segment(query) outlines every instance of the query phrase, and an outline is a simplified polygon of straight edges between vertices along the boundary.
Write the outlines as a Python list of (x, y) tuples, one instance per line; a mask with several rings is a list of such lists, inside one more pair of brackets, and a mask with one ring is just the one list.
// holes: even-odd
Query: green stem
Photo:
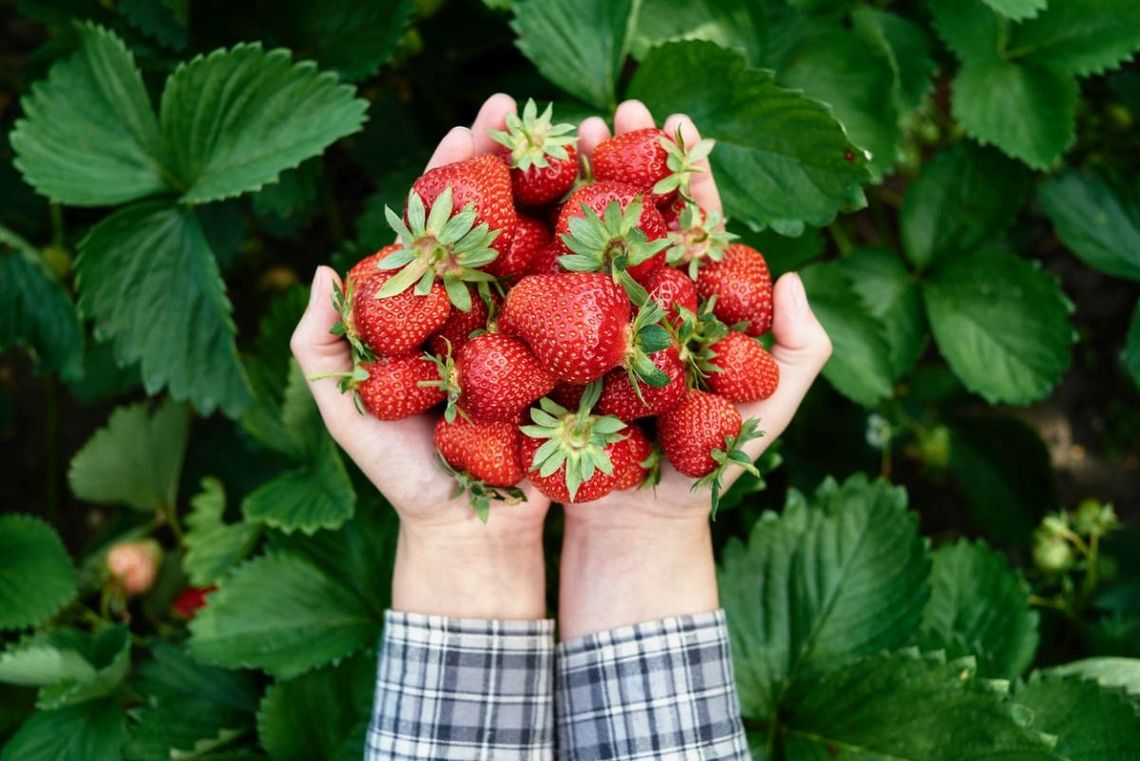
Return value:
[(846, 230), (838, 218), (828, 226), (828, 230), (836, 244), (837, 248), (842, 256), (847, 256), (853, 250), (854, 246)]
[(1093, 533), (1090, 538), (1086, 573), (1083, 581), (1080, 602), (1082, 610), (1099, 584), (1099, 534)]
[(62, 214), (62, 207), (57, 203), (51, 203), (49, 206), (52, 235), (52, 245), (58, 248), (63, 248), (63, 243), (65, 236), (65, 231)]
[(178, 518), (176, 505), (162, 507), (162, 513), (166, 521), (180, 546), (183, 545), (184, 534)]

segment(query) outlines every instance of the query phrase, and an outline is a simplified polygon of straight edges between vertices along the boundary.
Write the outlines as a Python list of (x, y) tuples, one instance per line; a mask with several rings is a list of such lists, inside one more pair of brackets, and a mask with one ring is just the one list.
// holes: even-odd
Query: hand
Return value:
[[(596, 502), (567, 506), (560, 593), (560, 629), (563, 639), (637, 622), (716, 609), (717, 599), (709, 522), (710, 488), (691, 489), (693, 481), (664, 462), (660, 484), (653, 490), (616, 492)], [(764, 435), (743, 445), (750, 458), (755, 459), (783, 432), (832, 351), (830, 341), (812, 312), (799, 276), (789, 272), (774, 284), (773, 355), (781, 369), (778, 389), (768, 400), (737, 406), (743, 419), (758, 418)], [(707, 160), (691, 182), (692, 199), (706, 211), (721, 211), (721, 201)], [(617, 134), (655, 126), (652, 115), (642, 103), (628, 100), (618, 107), (614, 121)], [(581, 123), (579, 147), (588, 158), (599, 143), (610, 136), (605, 121), (593, 117)], [(672, 136), (679, 126), (687, 146), (693, 146), (701, 137), (690, 119), (682, 114), (667, 117), (662, 128)], [(727, 472), (723, 486), (725, 490), (742, 472), (738, 467)]]
[[(486, 526), (477, 519), (465, 494), (453, 498), (454, 480), (439, 466), (433, 440), (435, 415), (426, 414), (395, 421), (382, 421), (357, 411), (349, 395), (340, 393), (335, 377), (308, 382), (323, 420), (335, 440), (396, 509), (401, 519), (393, 592), (393, 609), (470, 618), (540, 618), (545, 612), (541, 530), (550, 503), (527, 482), (521, 485), (527, 501), (518, 505), (494, 504)], [(292, 336), (291, 349), (306, 378), (351, 371), (352, 359), (348, 342), (329, 333), (339, 318), (331, 303), (333, 288), (341, 282), (332, 268), (321, 266), (316, 271), (307, 308)], [(506, 95), (494, 95), (483, 104), (471, 128), (455, 127), (441, 140), (426, 169), (492, 152), (495, 143), (487, 136), (487, 128), (504, 129), (506, 114), (516, 111), (515, 101)]]

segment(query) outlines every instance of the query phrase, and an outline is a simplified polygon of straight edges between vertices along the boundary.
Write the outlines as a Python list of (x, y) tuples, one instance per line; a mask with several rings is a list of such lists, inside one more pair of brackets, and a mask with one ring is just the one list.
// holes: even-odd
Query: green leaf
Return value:
[(289, 221), (295, 218), (307, 219), (316, 208), (323, 172), (321, 159), (314, 158), (305, 161), (297, 167), (282, 172), (276, 181), (264, 186), (252, 196), (252, 205), (256, 214), (264, 220)]
[(993, 144), (1004, 152), (1036, 169), (1046, 169), (1060, 158), (1074, 139), (1076, 109), (1079, 91), (1075, 80), (1070, 76), (1034, 66), (998, 60), (968, 61), (962, 67), (953, 83), (952, 112), (967, 133), (984, 143)]
[(0, 226), (0, 352), (14, 344), (32, 349), (42, 369), (59, 373), (66, 379), (75, 379), (83, 375), (84, 335), (74, 305), (66, 289), (46, 265), (39, 251), (5, 227)]
[(798, 684), (814, 685), (819, 675), (848, 659), (903, 645), (914, 633), (929, 595), (928, 576), (930, 569), (914, 515), (907, 512), (905, 492), (881, 482), (869, 483), (864, 476), (855, 476), (840, 486), (829, 479), (817, 490), (810, 507), (800, 494), (793, 491), (782, 514), (765, 513), (753, 528), (747, 547), (735, 539), (726, 546), (718, 579), (722, 602), (727, 610), (738, 688), (745, 717), (768, 718), (777, 708), (782, 693)]
[(1017, 20), (1033, 17), (1046, 8), (1047, 0), (982, 0), (995, 11), (1010, 19)]
[(822, 371), (824, 376), (840, 393), (865, 406), (872, 406), (893, 394), (892, 349), (884, 326), (864, 304), (852, 281), (839, 262), (816, 263), (802, 270), (801, 275), (814, 312), (828, 334), (834, 347), (834, 352)]
[(144, 386), (150, 395), (167, 386), (175, 399), (191, 401), (205, 414), (219, 407), (233, 417), (249, 402), (250, 391), (234, 345), (234, 327), (224, 286), (197, 218), (190, 210), (154, 200), (125, 208), (100, 221), (80, 243), (77, 264), (81, 312), (96, 319), (98, 336), (113, 338), (120, 364), (140, 361)]
[(1044, 670), (1042, 673), (1049, 675), (1078, 677), (1091, 680), (1106, 688), (1121, 688), (1132, 697), (1140, 697), (1140, 659), (1115, 657), (1094, 657), (1071, 662)]
[(109, 206), (171, 190), (168, 176), (162, 165), (162, 140), (152, 107), (133, 57), (119, 38), (104, 28), (87, 23), (77, 26), (80, 46), (74, 54), (52, 67), (46, 79), (32, 87), (31, 93), (20, 102), (25, 117), (17, 121), (10, 138), (16, 153), (15, 164), (29, 184), (53, 200), (75, 206)]
[(842, 29), (837, 23), (834, 28), (823, 28), (811, 36), (779, 73), (779, 84), (792, 88), (802, 89), (807, 96), (830, 106), (836, 119), (843, 125), (851, 141), (870, 152), (869, 168), (872, 181), (879, 182), (895, 163), (900, 139), (899, 114), (892, 99), (883, 97), (883, 93), (893, 90), (895, 77), (891, 62), (883, 47), (865, 39), (854, 31)]
[(1140, 301), (1138, 301), (1131, 320), (1127, 335), (1125, 347), (1121, 357), (1124, 364), (1139, 389), (1140, 387)]
[(855, 30), (868, 40), (881, 47), (886, 55), (894, 76), (894, 102), (899, 111), (904, 113), (918, 107), (924, 95), (933, 88), (933, 76), (937, 68), (927, 33), (924, 28), (895, 14), (866, 7), (859, 7), (850, 14)]
[(931, 328), (940, 351), (965, 386), (992, 403), (1026, 404), (1045, 397), (1068, 368), (1074, 333), (1068, 317), (1072, 307), (1054, 278), (1032, 263), (1009, 254), (976, 255), (957, 257), (942, 264), (924, 283), (923, 293)]
[(243, 503), (243, 512), (248, 520), (260, 522), (286, 532), (299, 530), (310, 535), (321, 529), (336, 529), (353, 516), (357, 497), (336, 445), (326, 436), (321, 447), (312, 454), (313, 460), (299, 468), (285, 472), (261, 486), (248, 496)]
[(126, 738), (125, 714), (116, 701), (108, 699), (70, 706), (56, 710), (36, 712), (4, 746), (0, 761), (91, 761), (95, 759), (116, 759), (120, 757), (120, 750)]
[(903, 246), (910, 260), (919, 268), (925, 268), (938, 261), (969, 254), (1007, 228), (1026, 199), (1031, 185), (1031, 174), (1025, 167), (994, 150), (979, 147), (966, 140), (939, 153), (924, 165), (921, 176), (907, 188), (900, 214), (900, 232)]
[(116, 7), (127, 19), (130, 24), (161, 44), (173, 50), (180, 51), (188, 45), (188, 30), (189, 0), (119, 0)]
[(206, 665), (190, 656), (184, 649), (169, 642), (159, 640), (152, 648), (153, 658), (140, 664), (139, 669), (141, 677), (138, 683), (139, 689), (152, 700), (159, 703), (174, 702), (191, 698), (202, 700), (221, 708), (252, 714), (257, 708), (259, 689), (251, 674)]
[(757, 229), (769, 226), (784, 235), (799, 236), (806, 224), (825, 226), (841, 208), (857, 208), (866, 204), (860, 185), (869, 180), (866, 156), (851, 142), (826, 107), (797, 92), (777, 86), (770, 71), (749, 68), (739, 55), (706, 42), (669, 43), (653, 50), (639, 66), (629, 90), (629, 97), (642, 99), (655, 114), (687, 113), (706, 136), (718, 141), (710, 159), (727, 213)]
[(288, 681), (278, 681), (267, 689), (258, 713), (258, 732), (263, 746), (274, 761), (304, 761), (335, 758), (338, 751), (362, 719), (366, 718), (372, 697), (371, 690), (374, 686), (374, 664), (371, 659), (358, 656), (336, 666), (313, 671)]
[(25, 640), (0, 655), (0, 681), (41, 687), (37, 704), (42, 708), (54, 709), (63, 705), (76, 704), (105, 696), (116, 689), (126, 676), (130, 665), (130, 642), (127, 628), (113, 625), (92, 636), (73, 629), (53, 630)]
[(191, 500), (191, 511), (185, 520), (186, 528), (184, 543), (187, 549), (183, 559), (183, 567), (192, 585), (207, 586), (213, 584), (241, 561), (253, 548), (260, 533), (257, 526), (242, 522), (228, 524), (224, 522), (225, 496), (221, 482), (213, 478), (205, 478), (201, 485), (202, 491)]
[(924, 611), (920, 642), (946, 646), (960, 638), (977, 658), (979, 676), (1012, 678), (1019, 675), (1032, 663), (1038, 642), (1038, 613), (1029, 606), (1029, 587), (1020, 574), (1009, 566), (1004, 556), (982, 544), (961, 540), (955, 544), (943, 546), (932, 554), (931, 597)]
[(158, 705), (145, 705), (131, 710), (130, 739), (124, 749), (124, 757), (130, 761), (167, 761), (172, 758), (185, 759), (216, 759), (210, 751), (232, 745), (234, 739), (248, 733), (252, 723), (251, 718), (223, 710), (205, 701), (190, 698)]
[(144, 402), (114, 410), (105, 428), (100, 428), (72, 459), (68, 475), (71, 490), (81, 499), (100, 504), (124, 504), (140, 510), (157, 510), (176, 506), (180, 474), (188, 439), (189, 409), (168, 399), (152, 413), (148, 414), (148, 404)]
[(1103, 761), (1107, 759), (1140, 760), (1140, 724), (1135, 707), (1120, 691), (1102, 689), (1096, 683), (1075, 678), (1063, 678), (1036, 675), (1028, 683), (1017, 687), (1015, 700), (1033, 711), (1033, 729), (1056, 736), (1057, 740), (1051, 758), (1067, 761)]
[(925, 344), (926, 333), (919, 293), (912, 276), (898, 256), (889, 250), (874, 248), (862, 248), (854, 251), (839, 261), (839, 268), (847, 274), (854, 289), (861, 299), (865, 309), (883, 324), (885, 337), (890, 346), (890, 356), (894, 379), (898, 379), (914, 368)]
[(1049, 451), (1035, 430), (1015, 418), (993, 415), (960, 417), (950, 420), (951, 441), (950, 466), (957, 486), (964, 495), (974, 523), (999, 542), (1026, 546), (1033, 529), (1049, 507), (1059, 503)]
[(1086, 264), (1110, 275), (1140, 280), (1140, 199), (1123, 187), (1114, 187), (1102, 172), (1093, 169), (1085, 174), (1070, 168), (1038, 187), (1038, 199), (1044, 212), (1050, 219), (1059, 238)]
[(937, 33), (961, 61), (1000, 61), (999, 32), (1000, 17), (980, 0), (925, 0), (932, 15), (933, 26)]
[(194, 204), (222, 199), (260, 188), (284, 171), (319, 153), (336, 140), (361, 129), (367, 102), (354, 97), (353, 88), (338, 83), (334, 74), (318, 72), (313, 62), (293, 63), (287, 49), (265, 51), (257, 44), (243, 44), (196, 58), (174, 70), (163, 93), (160, 112), (161, 129), (168, 146), (172, 170), (181, 182), (183, 203)]
[(352, 0), (337, 0), (313, 3), (302, 0), (291, 0), (278, 6), (278, 15), (269, 23), (286, 25), (275, 35), (299, 57), (314, 58), (322, 67), (338, 70), (347, 81), (359, 81), (376, 74), (381, 65), (391, 60), (398, 43), (414, 14), (415, 4), (409, 0), (391, 0), (363, 3)]
[(259, 668), (281, 678), (288, 678), (350, 654), (374, 640), (381, 626), (381, 612), (373, 609), (353, 592), (305, 559), (281, 553), (272, 553), (247, 563), (219, 582), (219, 588), (190, 624), (190, 652), (203, 660), (223, 666)]
[(1082, 77), (1101, 73), (1119, 66), (1140, 49), (1140, 6), (1130, 0), (1054, 0), (1043, 13), (1015, 28), (1005, 54), (1064, 74)]
[(905, 651), (875, 655), (839, 669), (816, 683), (802, 682), (793, 686), (780, 717), (779, 733), (783, 741), (784, 758), (792, 761), (824, 759), (836, 757), (858, 761), (981, 761), (995, 758), (1050, 760), (1048, 738), (1024, 726), (1024, 717), (1006, 697), (1006, 686), (978, 678), (971, 659), (946, 662), (941, 656)]
[(755, 248), (762, 253), (774, 279), (787, 272), (797, 270), (802, 266), (820, 257), (824, 251), (825, 242), (819, 230), (814, 228), (806, 229), (803, 234), (796, 237), (783, 236), (769, 229), (757, 232), (746, 227), (730, 225), (729, 230), (740, 237), (740, 242)]
[(77, 575), (71, 560), (63, 544), (53, 528), (36, 518), (19, 514), (0, 515), (0, 629), (12, 629), (38, 625), (42, 623), (75, 597), (77, 589)]
[(581, 100), (598, 108), (612, 110), (617, 104), (615, 87), (626, 55), (641, 0), (518, 0), (514, 5), (513, 29), (517, 35), (516, 44), (544, 76), (563, 90)]
[(688, 40), (701, 40), (715, 43), (721, 47), (741, 52), (749, 64), (759, 66), (765, 61), (766, 37), (766, 26), (763, 9), (760, 4), (741, 3), (736, 0), (643, 0), (631, 46), (631, 54), (639, 60), (648, 55), (653, 48), (665, 42)]

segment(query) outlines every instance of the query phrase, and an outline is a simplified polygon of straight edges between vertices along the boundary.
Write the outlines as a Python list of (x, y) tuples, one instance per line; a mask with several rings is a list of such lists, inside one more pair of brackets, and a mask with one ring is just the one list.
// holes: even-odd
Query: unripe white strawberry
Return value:
[(111, 548), (107, 556), (107, 566), (112, 576), (119, 584), (128, 596), (135, 596), (145, 593), (153, 586), (163, 555), (161, 546), (153, 538), (139, 541), (121, 542)]

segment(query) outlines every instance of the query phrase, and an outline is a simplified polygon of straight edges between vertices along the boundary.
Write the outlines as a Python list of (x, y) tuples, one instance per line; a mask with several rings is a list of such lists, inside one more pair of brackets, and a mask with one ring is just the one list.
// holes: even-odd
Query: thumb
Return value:
[(334, 435), (340, 421), (357, 414), (350, 395), (340, 393), (337, 377), (316, 377), (351, 372), (353, 366), (351, 350), (347, 341), (330, 332), (340, 319), (332, 301), (334, 287), (340, 286), (340, 280), (334, 271), (325, 265), (315, 271), (307, 307), (292, 335), (290, 343), (291, 350), (308, 382), (311, 392), (326, 423)]

